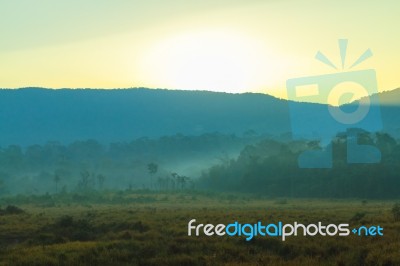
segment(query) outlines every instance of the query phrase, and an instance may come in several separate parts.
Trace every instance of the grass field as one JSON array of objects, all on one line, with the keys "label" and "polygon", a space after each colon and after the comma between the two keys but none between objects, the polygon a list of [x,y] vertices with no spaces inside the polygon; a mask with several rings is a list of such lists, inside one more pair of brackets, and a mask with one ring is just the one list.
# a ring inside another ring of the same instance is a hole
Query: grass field
[{"label": "grass field", "polygon": [[[125,191],[99,193],[88,195],[68,194],[4,198],[0,200],[2,208],[0,215],[0,265],[400,265],[400,222],[395,222],[392,210],[395,201],[291,199],[271,199],[239,194],[221,194],[193,192],[178,192]],[[257,236],[250,241],[246,241],[245,237],[187,236],[187,223],[193,218],[197,219],[197,223],[230,223],[237,220],[242,223],[269,222],[308,223],[349,223],[350,227],[362,225],[381,225],[384,229],[384,236],[375,237],[351,235],[347,237],[334,236],[298,237],[289,237],[284,242],[278,237],[263,237]]]}]

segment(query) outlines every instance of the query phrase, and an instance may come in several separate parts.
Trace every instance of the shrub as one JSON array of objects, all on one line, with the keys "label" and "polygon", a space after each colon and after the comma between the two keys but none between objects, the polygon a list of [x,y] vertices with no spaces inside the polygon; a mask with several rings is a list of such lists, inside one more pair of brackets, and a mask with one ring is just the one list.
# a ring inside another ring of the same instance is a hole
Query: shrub
[{"label": "shrub", "polygon": [[365,217],[366,213],[364,212],[358,212],[356,213],[355,213],[353,217],[349,220],[352,222],[358,222]]},{"label": "shrub", "polygon": [[392,208],[391,213],[392,211],[393,216],[395,221],[400,221],[400,204],[398,203],[396,203]]},{"label": "shrub", "polygon": [[25,212],[21,209],[13,205],[8,205],[4,210],[0,209],[0,215],[4,215],[19,214],[23,213]]}]

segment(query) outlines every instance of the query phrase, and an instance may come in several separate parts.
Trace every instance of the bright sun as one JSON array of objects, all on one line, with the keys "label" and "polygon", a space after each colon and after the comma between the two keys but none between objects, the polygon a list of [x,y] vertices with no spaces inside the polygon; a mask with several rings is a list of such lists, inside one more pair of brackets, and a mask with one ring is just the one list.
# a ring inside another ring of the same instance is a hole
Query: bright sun
[{"label": "bright sun", "polygon": [[259,90],[269,84],[277,75],[279,63],[277,56],[269,51],[263,44],[245,35],[225,30],[214,30],[210,31],[201,31],[193,33],[188,33],[168,38],[150,47],[140,62],[141,76],[145,83],[153,87],[159,87],[175,89],[206,90],[230,92],[242,92]]}]

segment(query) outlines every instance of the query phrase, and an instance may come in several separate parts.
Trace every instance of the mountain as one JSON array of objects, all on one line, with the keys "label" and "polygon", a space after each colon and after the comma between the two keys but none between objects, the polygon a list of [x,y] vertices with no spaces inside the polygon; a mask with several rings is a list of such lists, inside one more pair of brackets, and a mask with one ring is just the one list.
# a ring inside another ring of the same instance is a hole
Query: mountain
[{"label": "mountain", "polygon": [[397,137],[400,137],[400,111],[399,113],[400,105],[400,88],[393,90],[380,93],[379,96],[381,106],[382,118],[383,125],[386,131]]},{"label": "mountain", "polygon": [[385,105],[397,106],[400,105],[400,88],[395,89],[390,91],[386,91],[379,93],[380,104]]},{"label": "mountain", "polygon": [[198,91],[183,91],[143,89],[116,89],[112,90],[90,89],[60,89],[56,90],[36,88],[25,88],[13,90],[7,89],[0,90],[0,145],[16,144],[25,145],[50,141],[71,142],[78,139],[94,139],[105,142],[126,141],[141,137],[157,137],[179,133],[186,135],[199,135],[210,132],[217,132],[231,134],[239,134],[251,130],[260,133],[267,132],[273,134],[290,131],[287,102],[267,95],[259,94],[233,94]]},{"label": "mountain", "polygon": [[[380,109],[381,111],[382,123],[384,130],[397,137],[400,137],[400,88],[398,88],[393,90],[381,92],[371,97],[377,96],[379,100]],[[351,104],[356,105],[358,101],[364,101],[364,97]]]},{"label": "mountain", "polygon": [[[135,89],[115,89],[111,90],[93,89],[59,89],[25,88],[21,89],[0,89],[0,146],[18,144],[23,146],[50,141],[59,141],[63,143],[68,143],[76,140],[95,139],[102,142],[128,141],[142,137],[156,138],[162,136],[180,133],[186,135],[199,135],[211,132],[216,132],[241,135],[249,130],[261,134],[269,134],[278,135],[290,132],[294,111],[299,110],[305,113],[307,119],[317,125],[325,123],[317,114],[326,110],[326,106],[320,104],[302,103],[295,103],[280,99],[264,94],[247,93],[243,94],[235,94],[201,91],[183,91],[139,88]],[[400,133],[400,109],[398,105],[382,106],[383,125],[392,132]],[[301,125],[307,128],[307,124]]]}]

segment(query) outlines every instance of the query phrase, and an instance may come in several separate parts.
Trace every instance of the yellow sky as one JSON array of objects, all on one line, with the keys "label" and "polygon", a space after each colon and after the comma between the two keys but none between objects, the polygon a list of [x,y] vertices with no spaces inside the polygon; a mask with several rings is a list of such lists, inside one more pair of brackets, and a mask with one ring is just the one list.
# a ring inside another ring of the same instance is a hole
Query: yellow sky
[{"label": "yellow sky", "polygon": [[397,28],[400,5],[397,1],[323,1],[266,0],[185,1],[181,0],[165,1],[96,1],[92,0],[80,1],[21,0],[0,2],[0,32],[2,39],[0,43],[0,88],[15,88],[33,86],[56,88],[114,88],[143,87],[177,89],[196,89],[231,92],[263,92],[284,98],[286,94],[286,79],[339,72],[314,59],[316,51],[322,51],[335,65],[341,65],[337,40],[343,38],[349,39],[346,61],[348,67],[369,47],[375,55],[352,70],[376,69],[379,90],[389,90],[400,86],[399,72],[400,66],[400,39]]}]

